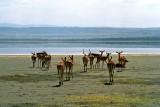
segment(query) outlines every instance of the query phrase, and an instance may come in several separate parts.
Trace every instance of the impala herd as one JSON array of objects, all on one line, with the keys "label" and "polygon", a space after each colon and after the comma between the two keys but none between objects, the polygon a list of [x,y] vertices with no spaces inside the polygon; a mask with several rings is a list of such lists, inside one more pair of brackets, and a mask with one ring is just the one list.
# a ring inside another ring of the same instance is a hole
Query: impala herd
[{"label": "impala herd", "polygon": [[[102,60],[102,68],[103,70],[104,62],[107,64],[107,68],[109,72],[109,75],[110,79],[109,84],[113,85],[113,78],[115,69],[117,66],[118,70],[121,68],[121,71],[125,69],[126,62],[128,62],[128,60],[123,56],[120,54],[124,51],[119,52],[115,52],[118,53],[118,63],[115,63],[112,59],[111,53],[106,53],[106,55],[103,55],[103,54],[105,50],[101,51],[100,52],[99,50],[100,54],[96,53],[92,53],[89,49],[89,53],[87,55],[84,51],[84,48],[83,51],[84,56],[82,58],[83,63],[84,67],[84,72],[87,72],[88,66],[88,62],[90,65],[90,69],[99,69],[100,67],[100,63]],[[66,57],[64,58],[61,57],[62,62],[61,60],[57,65],[57,67],[59,82],[59,86],[63,85],[64,77],[64,73],[66,69],[66,80],[68,80],[69,81],[71,77],[73,80],[73,67],[74,59],[73,55],[69,55],[69,56],[68,60]],[[36,60],[38,57],[38,68],[45,68],[49,69],[51,66],[51,55],[47,54],[47,52],[43,51],[38,53],[33,52],[31,57],[33,65],[33,69],[35,66]],[[94,64],[94,60],[96,60],[95,62]]]}]

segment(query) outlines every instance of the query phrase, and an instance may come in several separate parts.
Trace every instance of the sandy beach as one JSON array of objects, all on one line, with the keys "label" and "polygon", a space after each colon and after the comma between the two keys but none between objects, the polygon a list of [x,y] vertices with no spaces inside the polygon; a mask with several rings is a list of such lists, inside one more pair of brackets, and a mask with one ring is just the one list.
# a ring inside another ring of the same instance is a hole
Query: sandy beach
[{"label": "sandy beach", "polygon": [[[58,77],[57,73],[56,64],[61,61],[61,57],[65,56],[69,59],[68,55],[52,55],[52,66],[49,70],[38,68],[36,63],[36,67],[32,69],[31,55],[1,55],[0,58],[0,106],[5,107],[19,107],[24,106],[34,107],[63,106],[91,106],[124,107],[133,107],[137,106],[142,107],[158,107],[160,104],[160,54],[123,54],[129,62],[127,63],[126,68],[123,72],[115,72],[114,77],[114,85],[106,85],[109,81],[109,76],[106,64],[105,63],[104,69],[91,69],[89,68],[87,72],[83,72],[82,55],[74,55],[74,67],[73,71],[74,77],[69,81],[65,81],[63,86],[59,87],[58,84]],[[118,59],[117,54],[113,54],[113,59],[116,63]]]}]

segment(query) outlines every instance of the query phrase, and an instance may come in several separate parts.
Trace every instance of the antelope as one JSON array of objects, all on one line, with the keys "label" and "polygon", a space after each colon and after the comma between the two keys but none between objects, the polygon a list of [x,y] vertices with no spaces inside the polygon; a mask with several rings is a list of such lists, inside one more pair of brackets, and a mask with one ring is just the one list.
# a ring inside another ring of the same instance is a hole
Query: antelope
[{"label": "antelope", "polygon": [[[74,59],[72,54],[71,56],[69,55],[70,60],[69,58],[66,62],[66,80],[70,80],[70,76],[72,75],[72,80],[73,78],[73,72],[72,74],[73,68],[73,59]],[[67,71],[68,68],[68,73]]]},{"label": "antelope", "polygon": [[100,53],[97,57],[96,65],[98,69],[100,66],[100,57],[101,59],[103,52],[104,54],[105,49],[104,51],[99,51],[101,54]]},{"label": "antelope", "polygon": [[60,86],[63,85],[63,77],[65,68],[66,58],[67,57],[63,58],[65,59],[61,58],[63,62],[59,62],[57,65],[58,76],[59,78],[59,84]]},{"label": "antelope", "polygon": [[95,67],[95,69],[97,65],[98,69],[100,65],[99,61],[100,63],[100,57],[101,57],[105,50],[101,51],[100,50],[98,51],[102,54],[92,53],[91,52],[89,48],[90,54],[91,55],[93,55],[95,59],[96,57],[97,59]]},{"label": "antelope", "polygon": [[[87,72],[87,67],[89,59],[89,56],[84,53],[84,48],[83,51],[84,56],[82,58],[84,66],[84,72]],[[90,64],[91,64],[91,63],[90,62]]]},{"label": "antelope", "polygon": [[93,67],[94,57],[93,54],[92,56],[90,52],[88,56],[89,57],[90,63],[90,67],[92,70]]},{"label": "antelope", "polygon": [[31,58],[33,63],[33,67],[34,69],[35,65],[37,57],[35,53],[36,52],[32,53],[32,54]]},{"label": "antelope", "polygon": [[118,58],[119,64],[121,64],[125,62],[126,58],[123,56],[121,56],[121,53],[124,51],[118,52],[116,50],[116,53],[118,53]]},{"label": "antelope", "polygon": [[42,60],[43,62],[44,57],[48,55],[45,51],[41,51],[43,52],[36,53],[36,54],[38,58],[38,67],[42,66],[41,65]]},{"label": "antelope", "polygon": [[[112,53],[107,53],[106,52],[107,56],[101,56],[99,60],[100,61],[102,61],[102,70],[103,68],[104,62],[108,63],[107,62],[108,57],[109,59],[109,55]],[[100,63],[100,62],[99,61],[99,63]]]},{"label": "antelope", "polygon": [[130,62],[128,60],[124,60],[126,61],[123,63],[124,70],[125,68],[126,62]]},{"label": "antelope", "polygon": [[118,67],[118,72],[120,67],[121,67],[121,70],[122,72],[125,68],[126,62],[130,62],[127,60],[125,60],[122,64],[116,63],[116,67]]},{"label": "antelope", "polygon": [[51,68],[51,55],[49,55],[45,56],[42,60],[42,67],[45,67],[45,64],[48,69],[49,69],[50,66]]},{"label": "antelope", "polygon": [[92,53],[90,50],[89,48],[89,50],[90,54],[94,56],[96,58],[101,54],[96,53]]},{"label": "antelope", "polygon": [[112,60],[112,55],[110,59],[108,58],[107,68],[108,68],[110,80],[110,84],[113,84],[113,77],[115,68],[115,64]]}]

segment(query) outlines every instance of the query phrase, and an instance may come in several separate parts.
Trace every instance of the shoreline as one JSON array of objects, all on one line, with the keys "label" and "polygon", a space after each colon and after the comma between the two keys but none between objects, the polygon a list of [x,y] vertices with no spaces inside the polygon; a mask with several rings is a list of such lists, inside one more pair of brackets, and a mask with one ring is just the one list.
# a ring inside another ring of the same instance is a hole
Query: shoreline
[{"label": "shoreline", "polygon": [[116,51],[123,51],[122,55],[123,54],[160,54],[160,48],[113,48],[97,47],[70,47],[64,48],[66,47],[61,47],[57,48],[53,47],[54,48],[14,48],[16,49],[10,48],[0,48],[0,55],[30,55],[32,51],[33,52],[38,52],[45,51],[50,54],[57,55],[67,55],[65,54],[70,55],[70,54],[77,55],[82,55],[83,53],[83,48],[84,50],[84,51],[87,55],[89,52],[90,49],[91,51],[91,52],[95,53],[99,53],[99,50],[105,50],[105,53],[110,53],[117,54]]},{"label": "shoreline", "polygon": [[[157,53],[158,54],[152,53],[125,53],[123,54],[122,52],[122,55],[129,56],[160,56],[160,52],[159,54]],[[22,57],[27,56],[25,57],[29,57],[33,54],[0,54],[0,57]],[[55,56],[59,56],[70,55],[81,56],[84,54],[50,54],[50,55]],[[117,53],[110,53],[113,55],[117,55]],[[103,55],[105,55],[104,53]]]}]

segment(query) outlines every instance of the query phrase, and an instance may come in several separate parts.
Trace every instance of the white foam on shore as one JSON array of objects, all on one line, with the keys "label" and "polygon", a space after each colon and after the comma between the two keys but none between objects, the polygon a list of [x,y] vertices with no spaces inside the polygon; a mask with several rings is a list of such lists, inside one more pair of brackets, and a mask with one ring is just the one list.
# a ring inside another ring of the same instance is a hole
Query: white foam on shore
[{"label": "white foam on shore", "polygon": [[99,50],[105,50],[104,54],[107,53],[117,54],[116,51],[123,51],[123,54],[129,54],[127,55],[136,54],[145,54],[143,55],[148,54],[152,55],[159,54],[160,54],[160,48],[107,48],[93,47],[95,48],[91,47],[88,47],[82,48],[82,47],[73,48],[69,47],[71,48],[38,48],[40,49],[32,48],[17,48],[13,50],[13,49],[9,51],[7,50],[2,49],[0,50],[0,54],[1,56],[8,55],[14,55],[21,56],[28,55],[32,55],[31,52],[38,52],[45,51],[49,54],[54,55],[83,55],[83,48],[84,50],[87,55],[89,53],[89,49],[90,49],[92,53],[100,53]]}]

